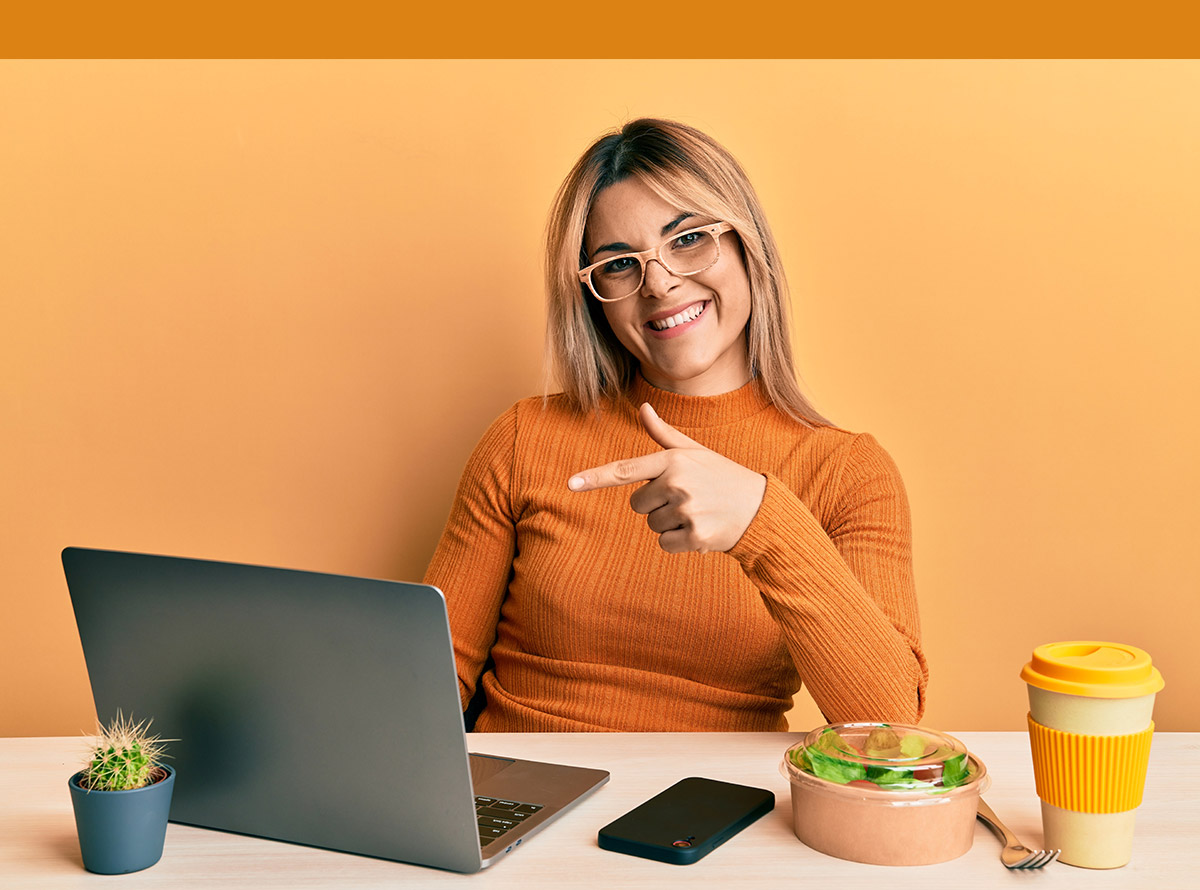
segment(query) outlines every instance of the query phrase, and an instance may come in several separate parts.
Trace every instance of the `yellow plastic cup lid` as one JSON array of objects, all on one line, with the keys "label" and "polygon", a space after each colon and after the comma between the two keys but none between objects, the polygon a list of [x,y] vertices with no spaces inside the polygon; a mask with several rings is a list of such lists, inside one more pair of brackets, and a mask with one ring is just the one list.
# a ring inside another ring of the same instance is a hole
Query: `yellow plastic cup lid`
[{"label": "yellow plastic cup lid", "polygon": [[1157,693],[1166,685],[1160,673],[1152,664],[1148,652],[1130,645],[1096,641],[1070,641],[1045,644],[1035,648],[1031,661],[1021,670],[1021,678],[1029,685],[1050,691],[1095,698],[1131,698]]}]

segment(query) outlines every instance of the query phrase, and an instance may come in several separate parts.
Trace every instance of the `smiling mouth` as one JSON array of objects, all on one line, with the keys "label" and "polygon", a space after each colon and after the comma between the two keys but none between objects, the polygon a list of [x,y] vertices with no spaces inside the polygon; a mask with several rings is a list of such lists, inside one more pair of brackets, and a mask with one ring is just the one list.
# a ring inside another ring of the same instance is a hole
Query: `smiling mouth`
[{"label": "smiling mouth", "polygon": [[662,331],[693,321],[706,311],[708,301],[690,306],[677,314],[664,319],[647,321],[647,326],[656,331]]}]

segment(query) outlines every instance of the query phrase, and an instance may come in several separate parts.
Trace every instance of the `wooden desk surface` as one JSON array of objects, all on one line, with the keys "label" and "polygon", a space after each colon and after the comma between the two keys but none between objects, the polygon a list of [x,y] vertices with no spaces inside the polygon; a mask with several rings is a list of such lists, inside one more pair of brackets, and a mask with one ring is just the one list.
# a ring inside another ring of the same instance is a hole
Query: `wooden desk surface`
[{"label": "wooden desk surface", "polygon": [[[173,824],[169,826],[163,859],[151,869],[126,876],[100,877],[82,869],[67,784],[82,751],[80,739],[0,739],[0,888],[29,888],[303,888],[467,886],[476,887],[758,887],[889,890],[905,887],[983,888],[1004,887],[1189,890],[1200,886],[1200,733],[1159,733],[1154,740],[1144,803],[1139,811],[1132,863],[1119,870],[1093,871],[1056,863],[1039,872],[1008,872],[998,861],[999,842],[979,823],[973,849],[957,860],[933,866],[890,868],[846,862],[812,851],[792,835],[789,785],[777,770],[784,750],[800,737],[786,733],[732,734],[471,734],[471,750],[605,768],[613,773],[610,783],[523,847],[480,874],[465,875]],[[679,779],[692,774],[767,788],[777,794],[777,809],[693,866],[673,866],[602,851],[595,842],[598,828]],[[984,798],[1028,845],[1037,846],[1043,839],[1026,734],[962,732],[957,734],[987,766],[993,782]]]}]

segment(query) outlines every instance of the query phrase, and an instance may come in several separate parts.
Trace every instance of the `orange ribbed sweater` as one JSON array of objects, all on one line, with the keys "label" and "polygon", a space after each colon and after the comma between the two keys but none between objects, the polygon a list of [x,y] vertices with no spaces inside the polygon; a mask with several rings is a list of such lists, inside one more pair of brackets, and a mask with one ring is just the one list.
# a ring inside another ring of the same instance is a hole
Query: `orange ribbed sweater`
[{"label": "orange ribbed sweater", "polygon": [[[426,579],[446,594],[464,708],[481,682],[488,702],[475,727],[480,731],[776,731],[788,728],[784,714],[803,681],[827,719],[914,722],[921,716],[926,676],[912,575],[909,512],[896,466],[873,438],[825,426],[805,428],[771,406],[755,380],[735,392],[713,397],[689,397],[658,390],[638,377],[626,402],[583,416],[559,396],[521,400],[493,423],[471,455]],[[740,540],[728,553],[667,554],[658,547],[657,537],[628,505],[633,486],[575,493],[565,483],[574,472],[659,449],[641,427],[633,407],[649,400],[662,419],[703,445],[767,476],[763,505]],[[481,674],[490,653],[495,667]]]}]

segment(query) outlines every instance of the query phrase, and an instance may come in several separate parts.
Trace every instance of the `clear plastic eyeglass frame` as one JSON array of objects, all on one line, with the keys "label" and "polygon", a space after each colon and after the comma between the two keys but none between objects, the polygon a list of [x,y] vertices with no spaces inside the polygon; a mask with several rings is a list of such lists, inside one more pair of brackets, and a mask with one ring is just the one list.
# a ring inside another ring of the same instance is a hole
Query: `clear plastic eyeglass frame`
[{"label": "clear plastic eyeglass frame", "polygon": [[[656,260],[673,275],[683,277],[690,277],[713,267],[720,259],[720,236],[726,232],[734,231],[734,226],[726,222],[719,222],[674,233],[657,246],[639,252],[625,253],[607,257],[578,271],[579,280],[586,285],[596,299],[602,302],[618,302],[636,294],[644,282],[646,266],[649,260]],[[712,262],[699,269],[683,272],[673,269],[664,258],[661,252],[671,242],[690,234],[701,232],[710,234],[716,242],[716,253]],[[636,285],[629,293],[620,297],[608,298],[601,296],[592,281],[593,271],[616,260],[627,258],[636,259],[640,267],[640,275]]]}]

